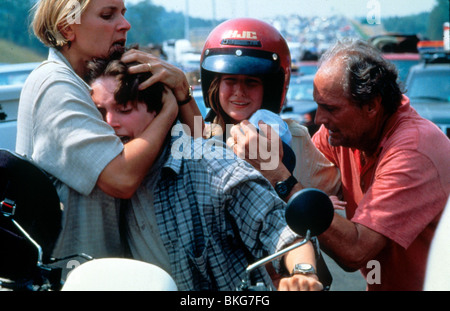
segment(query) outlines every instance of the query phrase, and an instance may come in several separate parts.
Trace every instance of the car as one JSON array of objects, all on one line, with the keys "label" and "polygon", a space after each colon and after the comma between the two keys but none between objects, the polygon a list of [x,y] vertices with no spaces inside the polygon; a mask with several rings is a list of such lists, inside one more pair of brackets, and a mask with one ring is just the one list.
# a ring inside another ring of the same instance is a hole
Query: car
[{"label": "car", "polygon": [[412,67],[420,63],[420,57],[419,53],[383,53],[383,57],[391,62],[395,65],[397,69],[399,74],[398,78],[400,83],[404,84],[411,68]]},{"label": "car", "polygon": [[14,151],[15,149],[17,118],[18,106],[21,90],[24,83],[29,74],[41,63],[39,62],[27,62],[29,63],[5,64],[0,65],[0,148]]},{"label": "car", "polygon": [[6,149],[12,151],[16,150],[15,149],[17,118],[18,106],[22,85],[0,85],[0,149]]},{"label": "car", "polygon": [[412,67],[406,81],[407,95],[411,102],[411,106],[423,117],[433,122],[450,138],[450,52],[442,52],[438,53],[428,53],[424,55],[424,61],[419,64]]},{"label": "car", "polygon": [[27,62],[29,63],[8,64],[4,64],[0,65],[0,86],[9,85],[23,85],[23,84],[28,76],[41,62]]},{"label": "car", "polygon": [[308,61],[304,60],[298,63],[298,73],[301,75],[312,75],[316,73],[318,69],[318,61],[316,60],[312,60]]},{"label": "car", "polygon": [[292,119],[307,127],[311,137],[318,130],[320,126],[314,123],[315,114],[317,109],[317,105],[313,97],[313,89],[314,74],[308,75],[296,77],[292,77],[290,82],[288,91],[286,97],[286,103],[280,115],[284,119]]},{"label": "car", "polygon": [[420,56],[418,46],[420,40],[418,36],[414,34],[413,35],[407,34],[385,34],[374,36],[368,39],[368,42],[377,48],[383,53],[383,57],[395,64],[399,72],[399,82],[404,84],[410,68],[420,62]]}]

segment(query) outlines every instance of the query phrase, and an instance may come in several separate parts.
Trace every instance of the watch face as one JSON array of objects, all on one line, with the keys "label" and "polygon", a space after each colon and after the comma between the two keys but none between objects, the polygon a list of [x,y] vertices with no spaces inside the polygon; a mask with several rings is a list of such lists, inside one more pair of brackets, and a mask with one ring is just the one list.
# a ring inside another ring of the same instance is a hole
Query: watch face
[{"label": "watch face", "polygon": [[313,266],[310,264],[303,263],[301,264],[296,264],[293,271],[293,274],[315,274],[315,270]]},{"label": "watch face", "polygon": [[313,268],[312,265],[308,264],[297,264],[296,267],[297,269],[306,270],[311,270]]},{"label": "watch face", "polygon": [[276,189],[277,193],[281,195],[285,195],[287,193],[288,189],[286,184],[284,183],[280,183],[276,185]]},{"label": "watch face", "polygon": [[275,188],[276,191],[279,196],[284,199],[290,192],[294,186],[297,182],[297,180],[292,176],[290,176],[287,180],[276,183]]}]

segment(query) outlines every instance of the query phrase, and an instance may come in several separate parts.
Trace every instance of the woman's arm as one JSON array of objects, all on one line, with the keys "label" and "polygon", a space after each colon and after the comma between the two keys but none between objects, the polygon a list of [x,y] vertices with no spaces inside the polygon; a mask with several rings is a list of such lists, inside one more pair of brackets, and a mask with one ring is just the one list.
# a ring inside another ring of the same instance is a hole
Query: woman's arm
[{"label": "woman's arm", "polygon": [[[123,54],[122,61],[126,63],[135,62],[141,63],[142,64],[130,67],[130,73],[138,73],[151,71],[152,75],[149,79],[145,81],[140,85],[140,89],[144,89],[157,82],[161,82],[171,89],[178,103],[182,103],[191,98],[191,100],[179,108],[180,115],[179,113],[180,120],[190,128],[194,136],[201,136],[204,125],[204,121],[195,100],[191,95],[191,88],[183,71],[175,66],[163,61],[161,59],[143,51],[133,49]],[[200,119],[201,121],[201,132],[199,132],[200,126]]]},{"label": "woman's arm", "polygon": [[97,185],[101,190],[110,195],[119,198],[130,198],[134,193],[159,155],[165,140],[178,114],[178,106],[175,98],[169,90],[166,90],[163,96],[163,108],[142,134],[125,145],[123,151],[107,165],[98,178]]},{"label": "woman's arm", "polygon": [[179,106],[179,117],[182,123],[187,125],[191,131],[191,135],[195,138],[203,137],[204,126],[205,126],[204,120],[201,114],[196,102],[193,96],[190,101],[186,104]]}]

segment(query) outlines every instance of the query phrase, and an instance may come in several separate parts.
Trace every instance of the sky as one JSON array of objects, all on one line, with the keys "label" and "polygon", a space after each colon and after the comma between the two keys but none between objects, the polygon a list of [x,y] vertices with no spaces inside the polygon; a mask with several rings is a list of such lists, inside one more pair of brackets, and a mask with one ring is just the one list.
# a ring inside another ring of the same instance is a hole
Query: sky
[{"label": "sky", "polygon": [[[349,17],[366,17],[374,12],[378,12],[381,19],[385,17],[409,15],[429,11],[435,6],[437,0],[145,0],[164,7],[169,11],[183,12],[188,7],[190,16],[208,19],[213,19],[215,14],[215,19],[226,19],[236,17],[252,17],[262,19],[274,17],[278,15],[288,15],[295,14],[305,16],[309,16],[328,17],[335,14],[342,15]],[[141,0],[126,0],[129,2],[138,2]],[[215,10],[213,10],[214,4],[215,2]]]}]

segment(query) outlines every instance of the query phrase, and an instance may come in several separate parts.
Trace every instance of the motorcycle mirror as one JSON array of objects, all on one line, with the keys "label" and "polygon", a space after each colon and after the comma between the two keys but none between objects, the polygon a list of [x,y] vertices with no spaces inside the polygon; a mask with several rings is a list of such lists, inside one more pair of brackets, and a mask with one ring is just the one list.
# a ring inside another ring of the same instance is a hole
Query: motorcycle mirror
[{"label": "motorcycle mirror", "polygon": [[312,188],[307,188],[298,192],[291,197],[287,204],[285,216],[287,224],[293,231],[302,236],[306,236],[307,231],[310,231],[311,236],[317,236],[326,231],[330,225],[334,215],[334,208],[332,203],[327,194],[320,190]]}]

